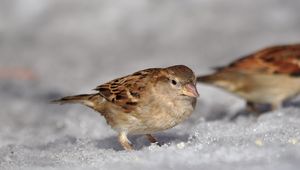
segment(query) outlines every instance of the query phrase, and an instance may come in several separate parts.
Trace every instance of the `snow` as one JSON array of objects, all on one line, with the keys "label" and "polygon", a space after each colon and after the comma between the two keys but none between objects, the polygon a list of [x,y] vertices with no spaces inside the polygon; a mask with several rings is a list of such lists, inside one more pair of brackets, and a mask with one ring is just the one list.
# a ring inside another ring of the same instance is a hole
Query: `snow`
[{"label": "snow", "polygon": [[7,68],[30,69],[34,77],[22,79],[15,77],[7,78],[0,77],[0,169],[137,169],[250,169],[262,169],[266,170],[281,169],[300,169],[300,97],[286,103],[284,108],[262,115],[258,119],[242,114],[234,120],[230,119],[238,113],[243,113],[244,101],[228,93],[216,88],[201,84],[197,85],[200,95],[195,112],[190,119],[174,128],[154,135],[164,146],[150,145],[144,136],[129,136],[137,150],[131,152],[123,151],[116,138],[116,133],[107,126],[105,120],[91,109],[78,105],[53,105],[48,101],[65,95],[87,93],[100,84],[112,79],[144,68],[169,66],[175,64],[186,64],[199,74],[211,73],[211,67],[228,63],[232,60],[262,47],[278,44],[299,42],[299,34],[300,18],[299,14],[300,4],[297,0],[264,0],[242,1],[226,0],[188,0],[184,1],[176,0],[157,1],[143,0],[120,1],[114,0],[92,0],[88,1],[74,0],[32,0],[27,4],[19,0],[2,0],[0,4],[0,71]]}]

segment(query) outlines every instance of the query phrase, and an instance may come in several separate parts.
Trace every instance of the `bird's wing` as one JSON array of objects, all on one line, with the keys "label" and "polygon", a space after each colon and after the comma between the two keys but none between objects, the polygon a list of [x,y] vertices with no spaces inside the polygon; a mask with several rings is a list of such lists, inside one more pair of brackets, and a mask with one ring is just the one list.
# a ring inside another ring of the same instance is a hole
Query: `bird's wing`
[{"label": "bird's wing", "polygon": [[227,66],[228,67],[218,68],[219,71],[224,70],[237,70],[250,72],[254,72],[270,74],[285,74],[293,76],[300,76],[300,44],[295,44],[297,45],[276,46],[264,49],[247,56],[235,61]]},{"label": "bird's wing", "polygon": [[147,83],[151,80],[152,74],[158,70],[159,69],[146,69],[148,70],[143,70],[124,77],[119,78],[98,86],[95,90],[99,91],[100,95],[106,99],[106,100],[115,104],[123,108],[124,112],[130,112],[137,107],[140,101],[141,101],[141,97],[145,92]]}]

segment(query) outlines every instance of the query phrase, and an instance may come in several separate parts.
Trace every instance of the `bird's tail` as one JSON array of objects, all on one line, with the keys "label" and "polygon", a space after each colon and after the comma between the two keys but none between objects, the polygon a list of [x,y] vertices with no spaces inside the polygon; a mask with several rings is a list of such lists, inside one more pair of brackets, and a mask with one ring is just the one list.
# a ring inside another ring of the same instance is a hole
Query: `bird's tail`
[{"label": "bird's tail", "polygon": [[82,94],[80,95],[71,96],[63,97],[63,98],[51,101],[52,103],[65,104],[80,103],[90,107],[94,108],[97,103],[95,103],[100,101],[100,95],[98,94]]}]

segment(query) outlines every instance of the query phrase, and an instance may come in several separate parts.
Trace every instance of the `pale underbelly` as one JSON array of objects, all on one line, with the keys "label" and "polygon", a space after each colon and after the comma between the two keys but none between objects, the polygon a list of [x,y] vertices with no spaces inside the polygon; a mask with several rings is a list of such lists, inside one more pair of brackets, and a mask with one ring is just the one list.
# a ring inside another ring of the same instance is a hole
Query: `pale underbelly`
[{"label": "pale underbelly", "polygon": [[123,121],[119,123],[117,128],[112,127],[118,131],[124,131],[128,133],[129,134],[149,134],[169,129],[177,125],[187,119],[192,113],[194,109],[194,105],[190,102],[189,103],[179,107],[168,108],[168,109],[157,111],[159,110],[141,113],[133,114],[124,114],[125,117],[126,115],[126,121]]},{"label": "pale underbelly", "polygon": [[262,77],[266,80],[264,81],[257,81],[261,83],[255,84],[253,90],[249,92],[248,92],[244,95],[242,94],[240,95],[249,101],[252,101],[258,103],[272,103],[277,101],[279,102],[287,99],[296,95],[300,93],[300,78],[298,79],[286,77],[281,76],[280,78],[279,75],[277,79],[277,77],[267,78],[269,77]]}]

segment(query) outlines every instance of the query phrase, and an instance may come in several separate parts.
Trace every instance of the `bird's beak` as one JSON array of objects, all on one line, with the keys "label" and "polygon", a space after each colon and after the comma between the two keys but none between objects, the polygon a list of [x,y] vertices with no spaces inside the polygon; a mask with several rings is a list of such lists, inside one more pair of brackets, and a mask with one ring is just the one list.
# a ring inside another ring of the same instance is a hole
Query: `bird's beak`
[{"label": "bird's beak", "polygon": [[191,83],[184,85],[182,93],[187,96],[194,97],[198,97],[199,95],[199,94],[195,85]]}]

